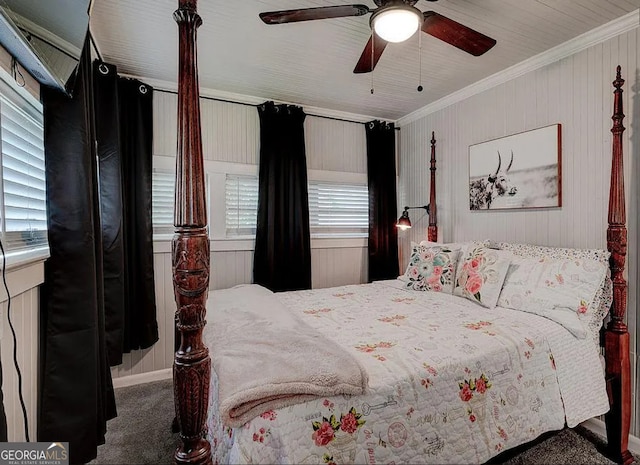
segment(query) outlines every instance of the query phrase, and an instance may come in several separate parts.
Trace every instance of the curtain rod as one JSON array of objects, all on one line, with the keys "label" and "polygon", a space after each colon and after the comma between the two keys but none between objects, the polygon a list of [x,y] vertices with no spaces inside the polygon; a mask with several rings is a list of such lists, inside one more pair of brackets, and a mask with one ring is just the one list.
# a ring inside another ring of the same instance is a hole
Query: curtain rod
[{"label": "curtain rod", "polygon": [[[200,98],[210,100],[223,102],[254,107],[258,108],[258,105],[244,102],[240,102],[219,98],[216,97],[200,96]],[[320,115],[308,114],[310,116],[332,120],[354,123],[361,124],[366,124],[366,122],[350,120],[346,119]],[[168,93],[177,95],[177,91],[166,90],[162,89],[154,89],[154,91]],[[395,129],[399,131],[401,127],[395,127]]]}]

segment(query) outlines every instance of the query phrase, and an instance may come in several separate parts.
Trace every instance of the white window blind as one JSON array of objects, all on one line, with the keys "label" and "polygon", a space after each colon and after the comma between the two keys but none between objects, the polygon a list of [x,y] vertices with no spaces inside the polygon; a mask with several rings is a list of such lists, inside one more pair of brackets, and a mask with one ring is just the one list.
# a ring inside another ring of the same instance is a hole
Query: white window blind
[{"label": "white window blind", "polygon": [[174,234],[174,229],[173,222],[174,210],[175,173],[170,172],[156,171],[154,170],[152,174],[152,221],[154,234]]},{"label": "white window blind", "polygon": [[309,194],[309,210],[311,234],[317,236],[366,236],[368,231],[368,186],[360,185],[314,181],[310,181],[308,189]]},{"label": "white window blind", "polygon": [[257,220],[258,196],[258,176],[248,176],[234,175],[226,174],[225,195],[226,225],[226,236],[240,236],[255,235]]},{"label": "white window blind", "polygon": [[[368,189],[366,185],[310,181],[308,187],[310,227],[312,236],[366,236],[368,229]],[[228,237],[250,235],[254,235],[256,230],[258,198],[258,177],[233,175],[227,174],[226,179],[225,193],[226,217],[226,233]]]},{"label": "white window blind", "polygon": [[44,136],[42,123],[34,119],[11,102],[2,97],[0,101],[0,111],[2,150],[2,163],[3,219],[2,224],[3,240],[7,250],[29,249],[47,246],[46,184],[45,179],[44,148]]}]

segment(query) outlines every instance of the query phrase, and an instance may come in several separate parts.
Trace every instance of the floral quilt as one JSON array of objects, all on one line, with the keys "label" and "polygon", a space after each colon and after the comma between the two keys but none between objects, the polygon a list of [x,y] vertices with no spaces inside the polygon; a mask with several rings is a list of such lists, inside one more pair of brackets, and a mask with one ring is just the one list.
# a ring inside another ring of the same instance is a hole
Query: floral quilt
[{"label": "floral quilt", "polygon": [[589,339],[577,339],[557,323],[534,314],[499,307],[488,309],[466,299],[443,293],[407,290],[401,280],[276,294],[293,314],[324,333],[327,344],[336,344],[353,353],[369,372],[369,393],[356,397],[342,396],[330,397],[265,412],[237,429],[223,426],[216,408],[217,378],[213,372],[208,419],[208,437],[212,444],[214,463],[322,464],[383,463],[483,463],[504,450],[532,440],[547,431],[560,429],[567,423],[570,427],[609,410],[604,378],[596,347]]}]

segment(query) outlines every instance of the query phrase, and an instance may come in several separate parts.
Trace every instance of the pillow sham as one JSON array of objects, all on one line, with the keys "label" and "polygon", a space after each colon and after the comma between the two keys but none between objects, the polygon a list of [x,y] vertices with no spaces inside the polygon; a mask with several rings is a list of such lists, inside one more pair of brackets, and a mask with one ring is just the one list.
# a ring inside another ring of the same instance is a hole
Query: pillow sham
[{"label": "pillow sham", "polygon": [[430,247],[414,244],[408,266],[404,274],[405,288],[420,291],[430,291],[452,293],[456,267],[457,262],[460,251],[451,249],[444,246]]},{"label": "pillow sham", "polygon": [[599,261],[588,258],[555,258],[543,257],[531,258],[515,257],[511,265],[498,301],[498,306],[534,313],[550,319],[562,325],[575,336],[581,339],[586,337],[590,331],[590,320],[594,311],[591,307],[606,274],[607,266]]},{"label": "pillow sham", "polygon": [[595,260],[605,265],[607,269],[593,301],[591,302],[585,315],[582,319],[583,323],[586,319],[588,328],[597,347],[599,345],[600,331],[603,321],[609,312],[613,299],[613,289],[609,267],[609,262],[610,252],[602,249],[585,249],[552,247],[515,243],[499,242],[499,249],[511,251],[516,256],[535,258],[543,257],[561,259],[568,259],[572,258],[581,259],[585,258]]},{"label": "pillow sham", "polygon": [[497,303],[512,256],[510,252],[492,249],[485,246],[470,244],[463,252],[458,264],[453,294],[466,298],[488,308],[494,308]]},{"label": "pillow sham", "polygon": [[543,257],[561,259],[567,259],[576,258],[580,259],[585,258],[598,261],[607,264],[610,256],[610,251],[599,249],[590,249],[568,248],[543,246],[527,244],[502,242],[497,242],[498,249],[511,251],[514,256],[529,257]]}]

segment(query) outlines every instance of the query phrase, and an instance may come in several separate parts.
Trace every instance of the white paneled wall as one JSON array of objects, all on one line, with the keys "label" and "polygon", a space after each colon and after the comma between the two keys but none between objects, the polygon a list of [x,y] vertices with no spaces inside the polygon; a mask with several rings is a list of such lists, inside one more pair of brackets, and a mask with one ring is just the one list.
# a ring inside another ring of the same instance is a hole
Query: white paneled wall
[{"label": "white paneled wall", "polygon": [[[201,98],[203,151],[205,160],[250,165],[257,165],[259,156],[259,119],[257,109],[250,105],[236,104]],[[308,169],[324,172],[366,174],[366,139],[364,125],[308,115],[305,120],[306,153]],[[174,350],[174,316],[176,307],[173,295],[171,261],[168,243],[155,242],[154,263],[156,299],[160,339],[152,348],[124,355],[122,365],[112,368],[112,377],[118,378],[166,369],[172,367]],[[333,247],[330,239],[322,239],[322,246],[315,246],[312,239],[312,285],[315,288],[367,282],[367,248],[362,246],[347,246],[339,242]],[[221,289],[252,281],[253,251],[244,241],[238,241],[237,251],[227,245],[222,252],[212,247],[210,289]],[[154,95],[154,155],[175,157],[177,122],[176,116],[177,95],[157,90]],[[224,213],[213,211],[209,221],[224,221]]]},{"label": "white paneled wall", "polygon": [[362,124],[309,116],[305,120],[306,153],[308,169],[356,173],[366,173],[366,137],[364,128]]},{"label": "white paneled wall", "polygon": [[[11,321],[16,332],[17,340],[16,350],[18,363],[22,377],[22,391],[27,413],[28,429],[30,438],[33,442],[36,438],[38,352],[39,306],[39,291],[37,286],[11,298]],[[7,300],[0,305],[0,351],[2,363],[2,388],[8,427],[8,441],[13,442],[21,442],[25,441],[23,413],[19,399],[18,378],[13,359],[14,344],[8,321]]]},{"label": "white paneled wall", "polygon": [[[475,238],[581,248],[606,248],[607,214],[611,164],[613,92],[612,82],[615,78],[615,67],[619,64],[626,82],[624,86],[625,133],[623,142],[628,233],[628,322],[631,334],[634,380],[637,369],[638,261],[639,257],[640,139],[640,75],[638,57],[640,30],[636,28],[549,65],[521,76],[402,126],[399,171],[400,200],[405,204],[420,205],[428,201],[429,189],[428,161],[431,131],[435,131],[437,142],[437,176],[439,235],[442,241],[460,241]],[[476,143],[545,126],[553,123],[562,123],[562,208],[519,211],[470,211],[468,203],[468,146]],[[427,221],[423,220],[417,227],[403,234],[401,244],[405,264],[409,254],[409,242],[424,239]],[[640,435],[640,416],[634,411],[632,422],[633,435]]]}]

